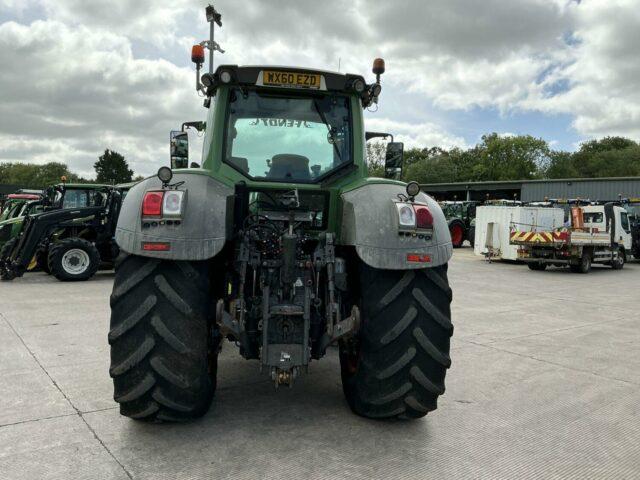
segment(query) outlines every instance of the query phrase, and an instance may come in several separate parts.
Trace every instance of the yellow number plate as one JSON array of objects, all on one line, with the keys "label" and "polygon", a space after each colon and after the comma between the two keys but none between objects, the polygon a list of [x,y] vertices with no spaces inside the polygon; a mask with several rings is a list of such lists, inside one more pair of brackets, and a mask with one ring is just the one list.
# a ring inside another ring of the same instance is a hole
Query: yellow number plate
[{"label": "yellow number plate", "polygon": [[293,88],[320,89],[321,85],[321,74],[297,73],[293,72],[273,71],[265,70],[263,73],[263,84],[266,86],[273,86]]}]

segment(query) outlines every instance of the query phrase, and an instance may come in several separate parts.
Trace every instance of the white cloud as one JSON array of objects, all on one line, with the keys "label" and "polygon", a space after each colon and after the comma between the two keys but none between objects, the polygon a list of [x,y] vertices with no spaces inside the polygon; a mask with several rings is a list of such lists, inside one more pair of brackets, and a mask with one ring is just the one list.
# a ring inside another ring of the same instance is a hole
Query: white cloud
[{"label": "white cloud", "polygon": [[394,135],[394,141],[405,142],[405,148],[432,146],[438,146],[447,149],[454,147],[465,147],[467,146],[463,138],[451,135],[440,127],[434,124],[428,123],[412,124],[400,122],[385,118],[373,117],[367,118],[367,130],[379,132],[387,132]]},{"label": "white cloud", "polygon": [[566,82],[566,90],[555,95],[543,97],[535,97],[522,104],[524,108],[538,109],[552,113],[567,113],[575,116],[573,124],[577,131],[589,137],[609,135],[625,135],[640,139],[640,64],[638,60],[638,48],[640,44],[640,2],[636,0],[584,0],[576,11],[575,45],[569,50],[573,60],[567,67],[555,73],[549,82]]},{"label": "white cloud", "polygon": [[[86,155],[81,171],[88,172],[98,155],[108,147],[125,154],[136,171],[150,173],[168,161],[168,132],[186,120],[200,118],[203,114],[193,88],[193,73],[164,60],[146,60],[133,58],[130,41],[124,36],[80,26],[73,28],[57,21],[36,21],[29,26],[8,22],[0,25],[0,64],[14,66],[0,75],[0,89],[3,93],[3,101],[0,105],[0,132],[4,133],[5,141],[0,146],[6,152],[6,136],[10,133],[27,147],[28,138],[40,146],[50,142],[49,160],[64,160]],[[29,156],[29,148],[19,151],[14,148],[10,159],[38,160]],[[47,158],[44,151],[39,158]],[[9,158],[5,152],[0,158]]]},{"label": "white cloud", "polygon": [[[367,129],[390,131],[410,146],[464,146],[464,139],[432,121],[433,108],[449,117],[446,125],[454,125],[455,112],[494,108],[501,112],[540,111],[549,114],[570,114],[577,133],[586,137],[619,134],[640,138],[640,63],[636,60],[640,39],[640,0],[485,0],[409,0],[398,2],[364,0],[315,2],[217,0],[216,6],[223,14],[223,27],[215,36],[227,51],[217,62],[244,64],[287,64],[336,70],[340,58],[343,70],[366,74],[375,55],[387,58],[382,111],[367,118]],[[0,0],[0,12],[15,19],[0,25],[0,93],[0,160],[66,160],[82,173],[90,173],[96,158],[106,147],[122,151],[137,172],[148,174],[167,162],[167,132],[187,120],[203,119],[206,113],[193,88],[194,74],[188,63],[188,44],[208,36],[203,9],[208,1],[109,0]],[[388,92],[403,92],[401,104]],[[29,23],[35,14],[45,19]],[[471,132],[468,139],[487,132]]]}]

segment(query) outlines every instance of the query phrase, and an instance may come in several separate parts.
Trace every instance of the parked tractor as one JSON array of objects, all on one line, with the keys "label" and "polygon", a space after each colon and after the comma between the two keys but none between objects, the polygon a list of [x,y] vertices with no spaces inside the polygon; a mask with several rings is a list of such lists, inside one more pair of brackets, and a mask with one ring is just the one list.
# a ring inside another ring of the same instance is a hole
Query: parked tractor
[{"label": "parked tractor", "polygon": [[[116,266],[109,336],[114,396],[122,415],[140,420],[183,421],[199,417],[208,410],[216,387],[217,358],[225,338],[239,347],[240,356],[256,361],[277,387],[290,386],[334,345],[338,345],[344,394],[353,412],[369,418],[419,418],[436,408],[438,397],[443,393],[452,331],[447,263],[453,251],[445,217],[437,203],[419,189],[418,183],[367,177],[363,110],[379,101],[384,61],[374,61],[375,82],[367,84],[362,76],[299,68],[223,65],[212,71],[211,52],[208,72],[195,82],[208,108],[201,168],[160,168],[157,177],[148,178],[131,189],[124,203],[115,238],[124,255]],[[393,144],[387,154],[386,171],[394,176],[402,165],[402,144]],[[198,73],[204,61],[204,47],[218,48],[212,38],[191,51]],[[172,149],[173,165],[188,165],[188,149]],[[212,28],[221,18],[210,5],[206,12]]]},{"label": "parked tractor", "polygon": [[117,246],[113,240],[115,228],[120,209],[123,192],[128,191],[129,185],[114,187],[106,185],[84,184],[66,184],[62,183],[49,188],[42,202],[42,212],[25,215],[19,233],[6,243],[0,254],[0,277],[4,280],[12,280],[23,275],[35,262],[45,272],[53,274],[58,280],[67,281],[86,280],[94,275],[102,263],[113,264],[119,252]]},{"label": "parked tractor", "polygon": [[27,194],[23,193],[17,193],[8,195],[3,206],[3,210],[0,214],[0,253],[5,244],[19,232],[24,217],[35,208],[41,205],[41,195],[31,193]]},{"label": "parked tractor", "polygon": [[465,240],[469,241],[471,246],[474,247],[475,227],[475,222],[476,208],[479,202],[471,201],[441,201],[440,205],[447,220],[451,236],[453,248],[461,248]]},{"label": "parked tractor", "polygon": [[9,210],[14,210],[17,204],[23,205],[28,202],[33,200],[37,200],[42,193],[42,190],[24,189],[20,189],[15,192],[7,195],[0,195],[0,221],[6,220]]}]

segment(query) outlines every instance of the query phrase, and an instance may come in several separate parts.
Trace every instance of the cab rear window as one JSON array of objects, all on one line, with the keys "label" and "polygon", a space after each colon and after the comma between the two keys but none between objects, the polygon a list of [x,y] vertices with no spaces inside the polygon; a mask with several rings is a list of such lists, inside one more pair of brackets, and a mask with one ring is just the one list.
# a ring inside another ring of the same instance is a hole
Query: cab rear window
[{"label": "cab rear window", "polygon": [[584,222],[587,223],[602,223],[603,221],[603,213],[601,212],[585,212],[584,215]]},{"label": "cab rear window", "polygon": [[73,190],[69,189],[64,193],[64,197],[62,205],[62,209],[74,208],[78,208],[100,206],[104,205],[105,194],[102,192],[91,190]]}]

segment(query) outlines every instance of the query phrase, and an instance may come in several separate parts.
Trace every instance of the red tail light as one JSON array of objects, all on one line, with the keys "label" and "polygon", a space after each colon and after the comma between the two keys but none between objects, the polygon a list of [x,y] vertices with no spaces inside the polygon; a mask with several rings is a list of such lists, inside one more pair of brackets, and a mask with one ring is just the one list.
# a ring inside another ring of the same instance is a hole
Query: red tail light
[{"label": "red tail light", "polygon": [[414,208],[416,216],[416,227],[420,229],[428,228],[432,228],[433,224],[433,217],[428,207],[421,205],[414,205]]},{"label": "red tail light", "polygon": [[164,192],[146,192],[143,199],[142,206],[142,216],[148,216],[159,217],[162,213],[162,207]]}]

